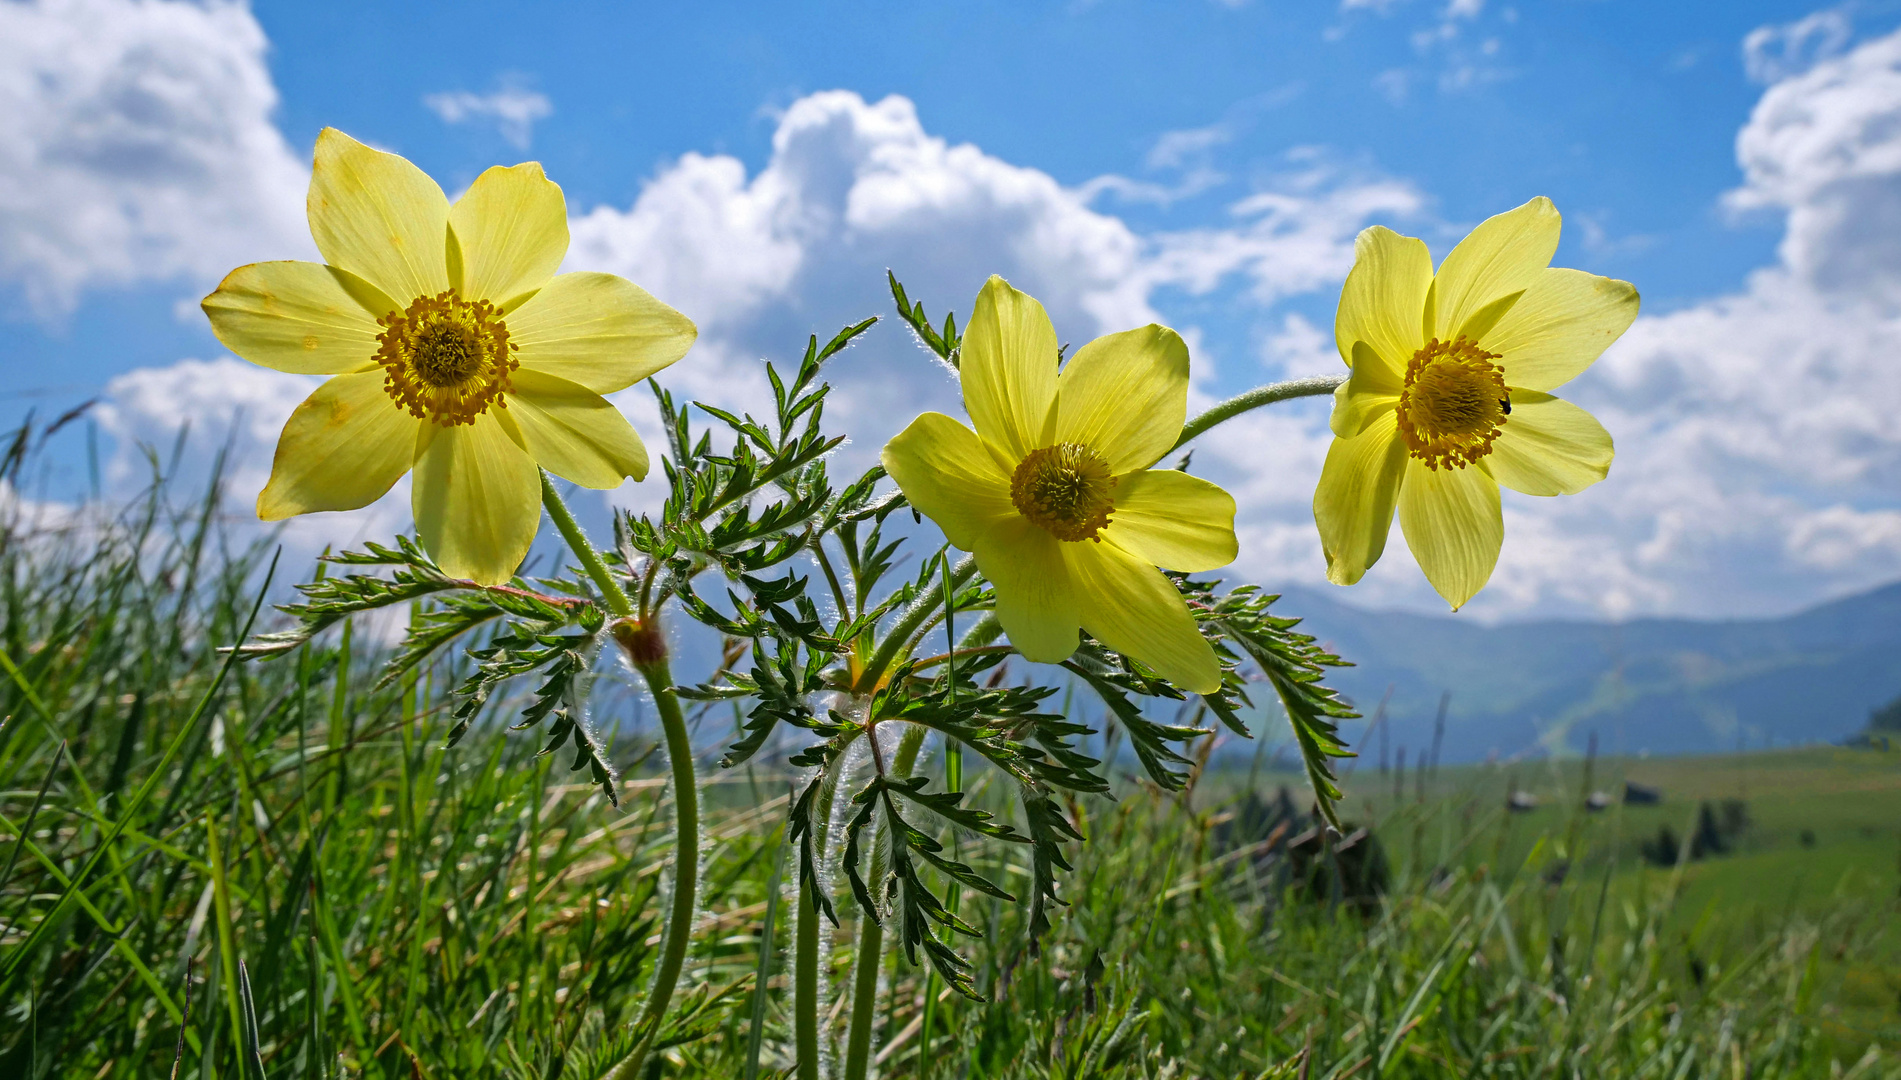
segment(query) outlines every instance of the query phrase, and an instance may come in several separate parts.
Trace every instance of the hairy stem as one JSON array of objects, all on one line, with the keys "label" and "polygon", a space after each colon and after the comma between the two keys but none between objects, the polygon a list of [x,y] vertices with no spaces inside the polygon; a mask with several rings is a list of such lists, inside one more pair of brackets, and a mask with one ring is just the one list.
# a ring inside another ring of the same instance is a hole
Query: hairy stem
[{"label": "hairy stem", "polygon": [[625,592],[615,580],[557,492],[548,473],[544,470],[540,472],[543,504],[557,528],[585,571],[600,590],[609,609],[617,616],[625,617],[634,615],[634,609]]},{"label": "hairy stem", "polygon": [[[633,1051],[607,1071],[604,1080],[627,1080],[638,1075],[649,1054],[685,962],[696,907],[700,827],[697,785],[690,738],[665,655],[635,665],[652,693],[666,741],[675,801],[675,881],[670,912],[663,934],[660,958],[646,1003],[634,1027],[641,1035]],[[635,616],[635,608],[579,526],[554,487],[546,471],[541,474],[544,507],[615,615],[625,618]],[[651,612],[641,611],[640,618],[651,623]]]},{"label": "hairy stem", "polygon": [[[943,591],[933,588],[922,592],[900,616],[874,654],[859,681],[860,691],[869,694],[921,627],[935,615],[944,599]],[[951,576],[954,586],[960,586],[976,573],[975,557],[967,556],[953,568]]]},{"label": "hairy stem", "polygon": [[[821,912],[802,888],[799,892],[795,933],[794,989],[794,1021],[797,1058],[796,1080],[822,1080],[819,1014]],[[825,772],[812,814],[815,857],[823,864],[832,808],[845,757],[841,751]]]},{"label": "hairy stem", "polygon": [[1279,401],[1302,397],[1330,394],[1348,379],[1343,375],[1328,375],[1289,380],[1258,387],[1215,405],[1186,424],[1172,450],[1180,447],[1217,425],[1248,411]]},{"label": "hairy stem", "polygon": [[[882,964],[883,928],[871,912],[862,912],[854,973],[853,995],[843,1080],[865,1080],[869,1064],[872,1029],[875,1023],[878,980]],[[905,730],[886,774],[895,780],[909,777],[927,731],[922,726],[912,725]],[[883,842],[892,842],[887,836],[882,843],[873,844],[871,875],[867,880],[876,893],[889,867]]]}]

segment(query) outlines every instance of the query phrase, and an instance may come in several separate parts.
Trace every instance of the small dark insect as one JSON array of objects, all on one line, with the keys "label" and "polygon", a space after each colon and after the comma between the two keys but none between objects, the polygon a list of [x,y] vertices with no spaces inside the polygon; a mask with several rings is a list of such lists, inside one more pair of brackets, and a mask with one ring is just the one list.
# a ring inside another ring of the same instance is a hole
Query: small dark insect
[{"label": "small dark insect", "polygon": [[1510,398],[1500,400],[1501,411],[1506,415],[1510,415],[1512,408]]}]

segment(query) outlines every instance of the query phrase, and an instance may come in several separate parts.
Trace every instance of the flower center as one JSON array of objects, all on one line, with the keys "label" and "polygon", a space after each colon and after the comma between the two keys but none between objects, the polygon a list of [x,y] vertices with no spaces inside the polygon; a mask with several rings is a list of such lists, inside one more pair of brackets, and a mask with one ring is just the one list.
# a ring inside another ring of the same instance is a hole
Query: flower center
[{"label": "flower center", "polygon": [[394,402],[417,418],[425,418],[445,427],[471,423],[492,405],[505,409],[504,393],[511,389],[509,374],[519,367],[500,309],[485,301],[468,302],[449,290],[432,297],[417,297],[403,313],[386,315],[378,323],[383,326],[375,361],[384,368],[386,390]]},{"label": "flower center", "polygon": [[1031,452],[1017,468],[1012,478],[1011,499],[1020,513],[1062,541],[1098,539],[1098,532],[1109,525],[1115,481],[1104,458],[1088,446],[1076,443],[1063,443]]},{"label": "flower center", "polygon": [[1463,468],[1489,453],[1512,408],[1501,367],[1490,362],[1501,355],[1481,350],[1471,339],[1462,336],[1449,343],[1435,338],[1414,354],[1406,370],[1403,389],[1396,413],[1399,431],[1412,455],[1431,468]]}]

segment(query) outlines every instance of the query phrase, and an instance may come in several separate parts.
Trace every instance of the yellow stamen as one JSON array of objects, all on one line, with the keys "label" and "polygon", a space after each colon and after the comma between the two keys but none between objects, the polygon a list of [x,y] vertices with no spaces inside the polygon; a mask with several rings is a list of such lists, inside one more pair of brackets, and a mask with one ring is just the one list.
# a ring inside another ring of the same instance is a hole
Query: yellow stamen
[{"label": "yellow stamen", "polygon": [[1031,452],[1016,469],[1011,484],[1011,499],[1020,513],[1062,541],[1099,540],[1098,532],[1109,525],[1115,483],[1105,458],[1084,444],[1064,443]]},{"label": "yellow stamen", "polygon": [[1464,468],[1489,453],[1510,413],[1510,399],[1501,367],[1490,362],[1500,355],[1482,350],[1470,339],[1462,336],[1449,343],[1434,338],[1414,354],[1406,370],[1403,390],[1396,411],[1398,430],[1413,456],[1432,468]]},{"label": "yellow stamen", "polygon": [[449,290],[432,297],[417,297],[402,314],[384,315],[376,360],[385,370],[385,388],[394,402],[418,418],[425,418],[445,427],[471,423],[491,406],[506,408],[505,393],[511,389],[509,375],[519,367],[500,309],[485,300],[470,303]]}]

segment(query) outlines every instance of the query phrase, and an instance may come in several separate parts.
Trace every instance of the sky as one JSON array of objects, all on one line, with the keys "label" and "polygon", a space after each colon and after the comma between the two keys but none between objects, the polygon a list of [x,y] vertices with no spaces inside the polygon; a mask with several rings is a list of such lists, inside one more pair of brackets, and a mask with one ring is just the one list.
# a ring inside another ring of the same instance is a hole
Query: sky
[{"label": "sky", "polygon": [[[1546,500],[1506,493],[1506,547],[1491,584],[1460,618],[1774,615],[1901,578],[1901,2],[1379,0],[848,4],[244,4],[174,0],[0,0],[0,425],[99,402],[51,443],[43,471],[11,498],[49,506],[135,490],[150,467],[143,447],[171,448],[189,423],[181,470],[189,479],[230,446],[233,528],[265,480],[278,428],[314,382],[236,361],[214,339],[196,303],[231,267],[268,259],[316,257],[302,213],[312,143],[325,125],[411,158],[455,195],[488,165],[538,159],[565,191],[573,241],[565,267],[624,274],[697,321],[699,344],[662,378],[677,394],[742,408],[765,400],[758,358],[796,356],[808,335],[891,310],[883,273],[891,268],[932,313],[967,310],[986,275],[999,272],[1046,303],[1065,342],[1158,321],[1181,330],[1195,357],[1191,410],[1270,379],[1343,370],[1329,328],[1358,230],[1379,223],[1425,238],[1438,257],[1482,218],[1546,194],[1566,217],[1556,263],[1635,282],[1644,314],[1596,366],[1559,392],[1598,415],[1619,445],[1609,479],[1577,496]],[[1319,588],[1325,567],[1309,504],[1328,440],[1324,399],[1252,413],[1201,439],[1193,467],[1237,495],[1241,554],[1231,576]],[[831,422],[851,437],[840,466],[858,469],[918,410],[958,411],[955,382],[888,319],[835,364]],[[301,552],[407,528],[406,488],[364,511],[298,519],[284,535]],[[1361,606],[1443,612],[1395,533],[1383,562],[1340,598]],[[616,399],[654,443],[652,402],[637,388]],[[651,482],[610,493],[614,506],[647,507],[659,498]]]}]

